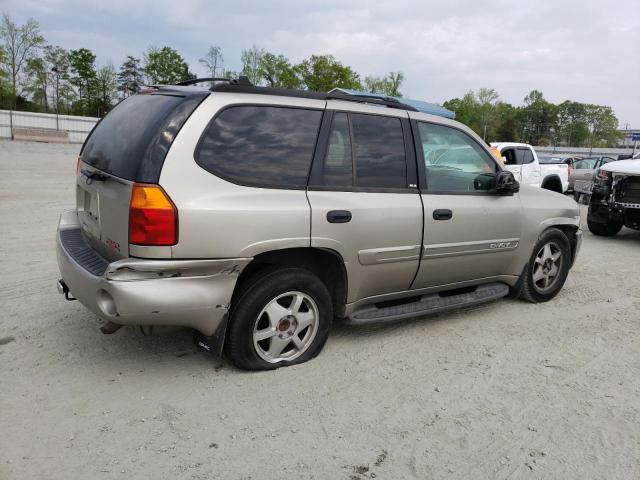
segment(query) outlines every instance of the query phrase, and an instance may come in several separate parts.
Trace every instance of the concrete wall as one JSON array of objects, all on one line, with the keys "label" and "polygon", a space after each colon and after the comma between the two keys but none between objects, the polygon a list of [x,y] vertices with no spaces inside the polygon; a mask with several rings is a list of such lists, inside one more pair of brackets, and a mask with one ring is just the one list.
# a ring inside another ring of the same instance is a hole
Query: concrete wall
[{"label": "concrete wall", "polygon": [[[87,117],[60,115],[58,121],[59,129],[68,131],[70,143],[83,143],[88,134],[99,119],[94,117]],[[13,111],[13,127],[36,128],[42,128],[56,130],[56,115],[52,114],[25,112],[19,112]],[[11,138],[10,125],[10,112],[6,110],[0,110],[0,138]]]},{"label": "concrete wall", "polygon": [[570,154],[586,156],[595,155],[607,155],[630,154],[634,151],[632,149],[618,148],[595,148],[563,147],[553,147],[533,146],[537,153],[553,154],[551,153],[560,154]]}]

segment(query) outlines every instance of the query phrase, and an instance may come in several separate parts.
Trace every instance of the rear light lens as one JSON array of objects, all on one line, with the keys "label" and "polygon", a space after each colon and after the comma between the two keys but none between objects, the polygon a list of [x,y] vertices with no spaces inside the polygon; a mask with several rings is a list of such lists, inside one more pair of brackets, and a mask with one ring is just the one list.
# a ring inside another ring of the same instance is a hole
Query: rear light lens
[{"label": "rear light lens", "polygon": [[608,179],[611,172],[603,170],[598,170],[597,175],[600,178],[604,180]]},{"label": "rear light lens", "polygon": [[160,186],[151,184],[134,184],[132,190],[129,214],[129,243],[133,244],[151,246],[165,246],[176,245],[178,238],[178,212],[172,201]]}]

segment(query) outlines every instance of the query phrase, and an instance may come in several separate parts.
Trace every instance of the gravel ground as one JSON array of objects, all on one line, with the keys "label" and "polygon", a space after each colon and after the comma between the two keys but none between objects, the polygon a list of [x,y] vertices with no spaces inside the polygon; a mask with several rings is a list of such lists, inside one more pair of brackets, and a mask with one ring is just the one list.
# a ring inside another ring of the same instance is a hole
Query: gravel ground
[{"label": "gravel ground", "polygon": [[74,159],[79,147],[5,142],[0,147],[0,479],[135,479],[416,478],[566,478],[640,478],[640,276],[640,233],[625,229],[614,239],[595,238],[586,230],[582,253],[561,294],[548,304],[534,305],[510,299],[462,311],[370,328],[335,326],[323,353],[310,363],[266,373],[240,372],[227,362],[195,350],[188,330],[164,331],[147,338],[131,327],[108,337],[98,332],[99,321],[78,303],[65,302],[54,290],[58,275],[53,244],[58,212],[74,205]]}]

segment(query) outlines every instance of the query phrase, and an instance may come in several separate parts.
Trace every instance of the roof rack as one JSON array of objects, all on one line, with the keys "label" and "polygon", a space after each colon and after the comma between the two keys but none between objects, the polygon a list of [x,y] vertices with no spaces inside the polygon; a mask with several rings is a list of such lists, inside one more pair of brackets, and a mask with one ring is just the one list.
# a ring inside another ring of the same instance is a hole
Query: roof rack
[{"label": "roof rack", "polygon": [[209,77],[197,78],[184,81],[176,83],[175,85],[180,86],[188,86],[206,82],[225,82],[231,84],[238,85],[253,86],[253,85],[246,76],[240,76],[236,79],[233,79],[221,77]]},{"label": "roof rack", "polygon": [[391,108],[414,111],[418,111],[415,107],[403,103],[396,99],[389,97],[380,98],[375,96],[361,95],[357,96],[345,94],[337,92],[331,93],[326,93],[302,90],[254,86],[247,79],[245,83],[240,80],[244,77],[239,77],[238,82],[220,83],[216,83],[209,89],[214,92],[247,93],[269,95],[325,100],[336,100],[385,106]]}]

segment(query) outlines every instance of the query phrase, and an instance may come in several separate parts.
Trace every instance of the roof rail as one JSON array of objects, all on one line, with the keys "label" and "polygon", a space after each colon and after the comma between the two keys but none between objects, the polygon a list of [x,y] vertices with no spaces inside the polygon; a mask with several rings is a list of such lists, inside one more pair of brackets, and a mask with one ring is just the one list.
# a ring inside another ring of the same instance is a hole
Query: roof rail
[{"label": "roof rail", "polygon": [[240,83],[241,76],[236,83],[216,83],[209,90],[216,92],[244,93],[270,95],[312,99],[325,100],[336,100],[385,106],[391,108],[414,111],[418,111],[415,107],[403,103],[396,99],[388,97],[383,98],[363,95],[357,96],[340,93],[327,93],[301,90],[254,86],[250,82]]},{"label": "roof rail", "polygon": [[253,85],[246,76],[240,76],[236,79],[233,79],[221,77],[209,77],[197,78],[184,81],[176,83],[175,85],[180,86],[188,86],[206,82],[225,82],[230,84],[250,86],[254,86]]},{"label": "roof rail", "polygon": [[337,100],[378,105],[385,106],[391,108],[413,111],[418,111],[415,107],[403,103],[396,99],[389,97],[380,98],[380,97],[365,95],[360,95],[356,96],[338,93],[329,93],[326,97],[327,100]]}]

